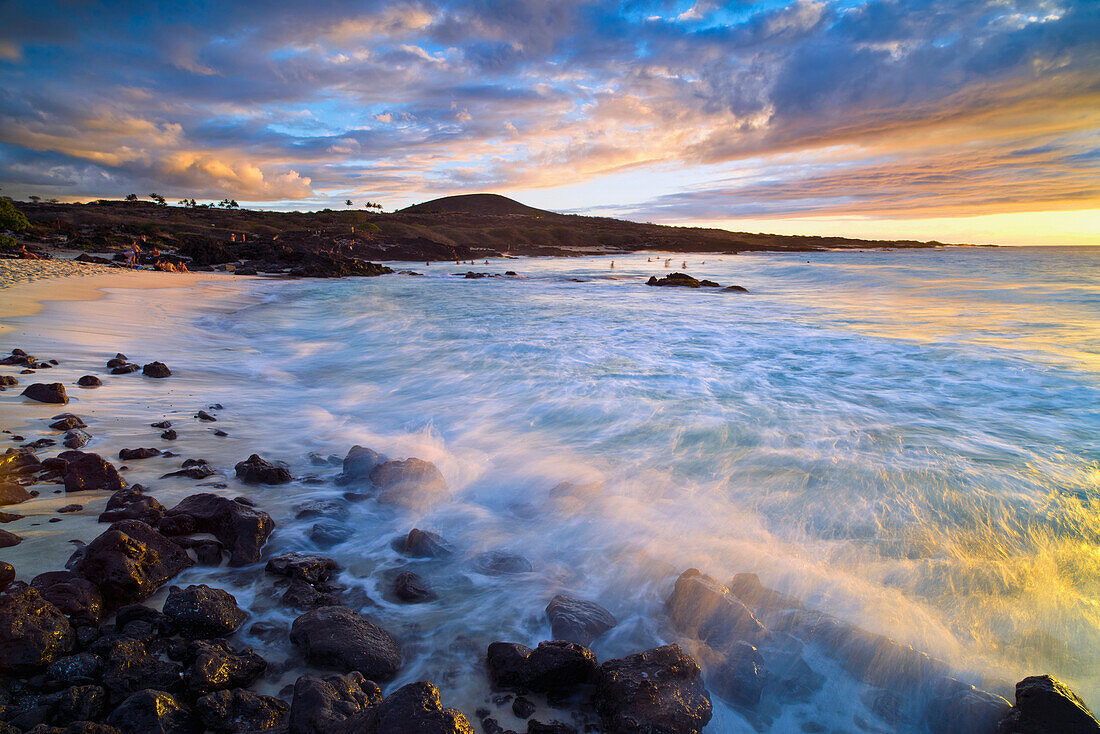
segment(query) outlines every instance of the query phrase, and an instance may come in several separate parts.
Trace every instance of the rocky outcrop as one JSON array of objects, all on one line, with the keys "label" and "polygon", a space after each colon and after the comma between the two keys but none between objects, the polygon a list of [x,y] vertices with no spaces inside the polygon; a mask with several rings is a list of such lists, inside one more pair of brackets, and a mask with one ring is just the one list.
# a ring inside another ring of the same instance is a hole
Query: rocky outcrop
[{"label": "rocky outcrop", "polygon": [[235,597],[226,591],[201,584],[187,586],[186,588],[172,587],[163,608],[163,613],[174,622],[177,629],[186,637],[195,638],[222,637],[233,633],[249,615],[237,605]]},{"label": "rocky outcrop", "polygon": [[232,500],[209,493],[199,493],[186,498],[167,512],[160,526],[169,535],[203,532],[212,534],[230,550],[230,566],[245,565],[259,561],[261,548],[274,528],[274,522],[268,514],[251,506],[240,498]]},{"label": "rocky outcrop", "polygon": [[29,399],[39,402],[53,404],[68,404],[68,398],[64,386],[60,383],[35,383],[28,386],[21,394]]},{"label": "rocky outcrop", "polygon": [[654,286],[677,287],[687,287],[691,288],[710,287],[717,288],[722,287],[718,283],[708,280],[700,280],[684,273],[674,272],[662,278],[658,278],[652,275],[645,285]]},{"label": "rocky outcrop", "polygon": [[290,635],[291,641],[301,647],[308,661],[319,667],[349,672],[357,670],[372,680],[383,681],[393,678],[402,665],[402,650],[396,639],[381,627],[366,620],[349,607],[329,606],[310,611],[298,617],[293,623]]},{"label": "rocky outcrop", "polygon": [[249,484],[268,484],[272,485],[283,484],[291,481],[292,477],[290,473],[286,468],[270,463],[256,454],[252,454],[244,461],[235,464],[235,473],[242,482]]},{"label": "rocky outcrop", "polygon": [[7,674],[30,675],[39,672],[54,659],[66,654],[73,648],[74,636],[70,623],[63,613],[31,587],[10,588],[0,594],[0,670]]},{"label": "rocky outcrop", "polygon": [[574,642],[587,647],[592,641],[617,625],[617,620],[610,612],[594,602],[581,600],[565,595],[555,595],[548,604],[545,611],[552,628],[553,639]]},{"label": "rocky outcrop", "polygon": [[367,708],[364,712],[352,717],[334,731],[334,734],[474,734],[474,730],[463,714],[455,709],[446,709],[442,707],[438,689],[429,682],[415,682],[402,687],[385,698],[381,703]]},{"label": "rocky outcrop", "polygon": [[382,702],[382,692],[376,684],[366,679],[357,670],[345,675],[336,675],[323,678],[308,676],[299,677],[295,683],[289,721],[289,734],[330,734],[349,719]]},{"label": "rocky outcrop", "polygon": [[76,553],[70,563],[72,569],[98,586],[108,606],[115,607],[145,599],[172,577],[194,564],[185,551],[145,523],[135,520],[124,520],[112,524],[110,528]]},{"label": "rocky outcrop", "polygon": [[665,734],[696,734],[709,722],[712,712],[710,697],[703,684],[698,664],[676,644],[664,646],[603,663],[598,672],[594,702],[607,734],[649,734],[656,731]]},{"label": "rocky outcrop", "polygon": [[1059,680],[1049,675],[1029,676],[1015,685],[1015,705],[997,727],[996,734],[1098,734],[1100,726],[1092,713],[1081,699]]}]

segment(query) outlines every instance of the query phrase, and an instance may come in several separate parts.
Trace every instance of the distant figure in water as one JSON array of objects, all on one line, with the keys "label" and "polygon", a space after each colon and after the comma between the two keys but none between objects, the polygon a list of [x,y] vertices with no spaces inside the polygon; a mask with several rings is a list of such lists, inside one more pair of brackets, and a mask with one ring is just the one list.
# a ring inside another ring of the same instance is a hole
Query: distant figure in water
[{"label": "distant figure in water", "polygon": [[484,264],[487,265],[489,264],[489,261],[487,260],[485,260]]},{"label": "distant figure in water", "polygon": [[682,269],[686,269],[687,268],[686,263],[686,261],[685,260],[682,264]]},{"label": "distant figure in water", "polygon": [[669,258],[665,260],[664,265],[667,269],[668,268],[670,264],[671,258]]},{"label": "distant figure in water", "polygon": [[611,261],[610,265],[610,269],[613,269],[614,267],[614,261]]},{"label": "distant figure in water", "polygon": [[647,257],[647,263],[651,262],[651,258]]},{"label": "distant figure in water", "polygon": [[430,261],[426,261],[426,266],[430,266]]}]

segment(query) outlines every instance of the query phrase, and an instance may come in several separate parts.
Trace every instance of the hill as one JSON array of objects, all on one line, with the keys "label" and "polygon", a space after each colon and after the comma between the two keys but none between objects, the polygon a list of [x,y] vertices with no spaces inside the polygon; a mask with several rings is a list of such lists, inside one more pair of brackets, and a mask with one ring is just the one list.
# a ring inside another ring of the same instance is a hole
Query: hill
[{"label": "hill", "polygon": [[399,213],[418,214],[432,214],[459,213],[481,215],[504,216],[510,215],[541,216],[550,215],[554,213],[527,206],[502,195],[487,193],[448,196],[421,203],[402,209]]},{"label": "hill", "polygon": [[119,260],[134,241],[194,268],[235,264],[239,267],[341,273],[361,267],[352,262],[371,260],[409,261],[470,260],[506,256],[570,256],[626,253],[647,250],[687,253],[733,253],[749,251],[808,251],[843,248],[916,248],[937,246],[935,242],[861,240],[836,237],[791,236],[737,232],[711,228],[677,227],[542,211],[493,193],[441,198],[389,214],[358,210],[325,210],[317,212],[288,212],[163,206],[147,202],[101,201],[86,204],[16,203],[30,221],[30,228],[19,234],[19,245],[45,252],[58,249],[79,250]]}]

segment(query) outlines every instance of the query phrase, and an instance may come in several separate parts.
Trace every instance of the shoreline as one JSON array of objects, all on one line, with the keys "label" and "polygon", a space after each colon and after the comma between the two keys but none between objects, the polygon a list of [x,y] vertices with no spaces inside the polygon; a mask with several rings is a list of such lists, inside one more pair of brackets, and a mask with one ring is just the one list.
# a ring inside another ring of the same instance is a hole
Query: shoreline
[{"label": "shoreline", "polygon": [[[73,302],[84,300],[101,300],[117,291],[155,291],[174,288],[201,285],[206,281],[234,281],[242,279],[248,276],[227,275],[211,278],[211,273],[194,273],[189,276],[171,273],[146,273],[153,278],[142,278],[140,273],[122,273],[123,279],[117,279],[110,276],[82,276],[75,294],[67,294],[75,297],[54,298],[49,284],[57,285],[57,279],[48,279],[43,282],[26,284],[18,287],[26,288],[21,297],[24,310],[29,310],[28,314],[13,317],[17,319],[37,314],[48,308],[50,303]],[[801,608],[801,602],[790,598],[780,599],[783,595],[759,585],[758,581],[754,584],[752,578],[735,578],[736,584],[731,581],[728,588],[714,578],[691,575],[691,571],[687,571],[679,577],[684,581],[683,587],[692,587],[684,594],[692,600],[687,606],[696,607],[705,602],[710,603],[739,612],[744,609],[746,614],[751,607],[758,619],[777,629],[782,629],[782,615]],[[827,615],[821,615],[815,618],[803,617],[801,624],[790,629],[799,634],[804,634],[812,639],[815,633],[811,632],[816,624],[834,625],[836,629],[842,629],[845,637],[845,644],[851,644],[868,649],[880,649],[875,646],[886,644],[877,636]],[[944,692],[951,694],[943,698],[952,702],[947,710],[955,712],[954,706],[963,707],[967,705],[972,707],[984,705],[1002,715],[1008,702],[972,688],[964,684],[960,684],[956,687]],[[672,661],[689,667],[695,665],[696,659],[706,667],[712,670],[718,667],[720,660],[710,657],[716,654],[702,641],[698,640],[691,646],[685,645],[686,653],[681,653],[683,658],[668,651],[662,654],[671,656]],[[164,381],[150,380],[138,377],[117,377],[118,381],[128,380],[140,390],[144,390],[154,396],[149,398],[149,415],[154,416],[160,413],[166,400],[162,394],[150,392],[165,387],[175,388],[172,377]],[[93,412],[89,413],[79,402],[72,406],[36,406],[26,403],[13,403],[9,404],[5,402],[7,407],[22,408],[24,412],[39,413],[44,416],[71,410],[84,416],[93,415],[102,421],[115,420],[111,414],[111,405],[97,415]],[[910,665],[915,666],[918,671],[931,659],[912,649],[905,646],[891,647],[884,648],[889,661],[903,668]],[[251,698],[236,691],[251,692],[247,685],[239,685],[233,689],[234,702],[247,700],[251,704],[266,706],[269,712],[277,712],[280,707],[270,696],[255,694],[251,694]],[[861,668],[858,656],[852,663],[856,670],[863,670],[866,675],[874,676],[867,683],[893,689],[900,684],[909,684],[914,679],[907,677],[901,681],[888,675],[884,678],[874,677],[882,675],[884,671]],[[266,515],[270,509],[272,487],[246,487],[250,496],[256,496],[255,511]],[[690,614],[679,615],[679,621],[674,614],[672,622],[684,638],[695,638],[699,636],[697,620],[693,621]],[[327,675],[327,673],[319,673],[315,667],[298,664],[289,668],[281,662],[272,666],[273,671],[279,671],[283,674],[295,674],[318,680],[315,676]],[[287,593],[294,591],[300,595],[340,593],[331,589],[326,582],[310,583],[310,589],[291,583],[287,588]],[[203,453],[201,444],[194,444],[186,434],[181,441],[171,443],[172,448],[181,452],[180,459],[192,455]],[[166,596],[166,587],[173,582],[170,578],[161,588],[142,600],[152,606],[151,612],[162,615],[154,609],[159,609]],[[117,622],[110,626],[115,634],[129,635],[148,634],[148,630],[130,626],[141,623],[141,619],[121,625]],[[155,492],[157,497],[164,500],[164,507],[173,507],[181,497],[181,493],[163,490],[163,482],[158,482]],[[103,491],[73,496],[76,501],[86,502],[97,509],[110,492]],[[682,680],[681,684],[694,695],[698,695],[702,685],[702,678],[697,673]],[[535,693],[525,692],[521,694],[529,699],[536,699],[540,705],[539,720],[546,720],[541,715],[548,710],[541,705],[544,699],[544,694],[537,691]],[[233,605],[239,604],[247,611],[251,611],[250,599],[251,595],[247,597],[238,595],[237,599],[233,599]],[[149,644],[168,644],[170,635],[166,636],[160,632],[153,634]],[[270,580],[271,573],[266,574],[261,567],[248,569],[246,573]],[[209,583],[219,588],[224,584],[223,577],[202,578],[201,583]],[[280,696],[287,700],[282,703],[291,705],[285,707],[293,718],[294,704],[291,700],[292,696],[285,692]],[[107,530],[108,523],[90,525],[97,537]],[[192,496],[196,493],[206,493],[210,491],[191,484],[186,486]],[[152,498],[152,494],[142,494],[138,497],[131,497],[132,502],[141,503]],[[772,652],[761,634],[760,648],[766,652],[770,661]],[[189,405],[199,406],[203,404],[198,396],[188,395]],[[502,714],[493,711],[493,716],[482,716],[479,709],[477,719],[491,719],[495,722]],[[50,500],[54,504],[59,504],[63,500],[68,502],[69,494],[64,494]],[[506,690],[513,688],[525,688],[526,684],[517,686],[514,679],[502,687]],[[148,282],[152,280],[169,282],[150,286],[134,283],[142,280]],[[64,362],[77,361],[66,354],[58,354],[62,359],[62,367],[68,367]],[[718,696],[717,690],[708,678],[709,696]],[[457,726],[452,729],[431,729],[430,731],[448,732],[466,731]],[[475,710],[464,708],[462,713],[472,721]],[[104,452],[104,458],[113,463],[120,463],[112,454]],[[222,425],[229,427],[230,423],[220,416],[221,422],[211,423],[212,427]],[[52,381],[50,370],[40,373],[41,379]],[[723,618],[723,623],[738,624],[738,618]],[[0,289],[0,298],[4,298],[11,292],[9,288]],[[944,671],[928,662],[933,673],[939,674]],[[294,702],[298,700],[298,686],[295,681],[293,693]],[[264,657],[269,657],[264,648],[252,643]],[[569,647],[571,652],[587,660],[584,654]],[[261,466],[257,470],[264,472],[272,471],[271,467]],[[566,688],[580,690],[584,686],[574,686],[571,682]],[[516,665],[524,669],[527,663],[516,660]],[[18,510],[17,506],[0,508],[6,511]],[[189,278],[189,283],[181,285],[180,277]],[[103,352],[107,349],[106,345],[99,345],[97,352]],[[228,549],[232,542],[219,539]],[[346,599],[343,604],[351,604],[357,608],[358,604]],[[180,537],[184,540],[202,540],[172,535],[171,538]],[[240,641],[234,638],[233,648],[240,646]],[[19,387],[13,389],[19,390],[26,384],[21,378]],[[199,584],[200,581],[189,576],[187,580]],[[386,696],[386,700],[393,698],[397,690]],[[93,451],[99,453],[103,451],[97,444]],[[228,573],[231,569],[222,566],[219,570]],[[246,572],[239,569],[232,572],[239,575]],[[484,651],[474,652],[470,655],[484,655]],[[686,727],[670,731],[690,731]],[[499,689],[493,688],[493,695],[499,695]],[[269,560],[269,553],[265,553],[262,560]],[[1,327],[8,317],[6,315],[0,322]],[[249,416],[239,416],[242,420],[247,421]],[[56,356],[43,351],[43,356]],[[61,569],[61,564],[55,564],[54,569]],[[239,458],[244,459],[244,452],[241,450]],[[182,426],[186,422],[179,419],[178,424]],[[32,300],[36,296],[42,300],[36,302]],[[181,365],[186,371],[191,365]],[[188,309],[192,308],[194,304],[185,304]],[[58,537],[54,541],[60,543],[60,536],[55,533]],[[176,510],[168,510],[169,517]],[[244,626],[238,634],[244,635]],[[486,724],[482,726],[488,731],[490,727]],[[155,620],[161,620],[162,616],[156,616]],[[215,474],[212,479],[221,479]],[[218,491],[216,496],[225,496]],[[677,581],[677,590],[682,585]],[[590,675],[601,675],[598,671]],[[679,606],[673,603],[670,598],[671,606]],[[752,598],[756,600],[756,604],[751,603]],[[347,458],[343,464],[347,467]],[[240,477],[240,468],[236,472]],[[511,643],[493,643],[504,645]],[[706,694],[707,689],[703,688],[703,693]],[[181,700],[184,694],[178,694]],[[35,378],[28,378],[28,383]],[[112,497],[119,497],[116,492]],[[492,655],[492,648],[490,648],[490,658]],[[148,357],[156,358],[156,354]],[[268,490],[266,498],[264,490]],[[211,569],[207,573],[215,573]],[[29,578],[21,574],[21,578]],[[106,615],[103,619],[111,619]],[[923,680],[922,675],[916,677]],[[504,709],[512,709],[510,705]],[[445,697],[444,705],[448,704]],[[13,344],[5,346],[20,346]],[[285,635],[285,630],[279,633]],[[617,731],[612,728],[607,731]],[[603,661],[605,665],[610,661]],[[413,683],[409,686],[421,684]],[[378,698],[382,698],[379,691]],[[249,635],[253,634],[250,628]],[[596,663],[593,657],[592,664]],[[978,728],[973,731],[982,731]],[[358,624],[352,620],[353,625]],[[821,640],[817,643],[824,644]],[[200,706],[196,701],[195,706]],[[589,665],[585,661],[584,666]],[[138,604],[143,602],[139,599]],[[193,450],[197,447],[198,451]]]}]

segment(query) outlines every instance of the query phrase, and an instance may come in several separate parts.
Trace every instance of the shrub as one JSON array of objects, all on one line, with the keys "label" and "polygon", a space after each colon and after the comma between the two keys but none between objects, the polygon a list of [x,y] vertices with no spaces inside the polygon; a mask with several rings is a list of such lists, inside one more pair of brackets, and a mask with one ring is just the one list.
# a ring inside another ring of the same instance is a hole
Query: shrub
[{"label": "shrub", "polygon": [[29,227],[29,223],[27,219],[14,205],[10,199],[4,198],[0,198],[0,230],[23,231]]}]

